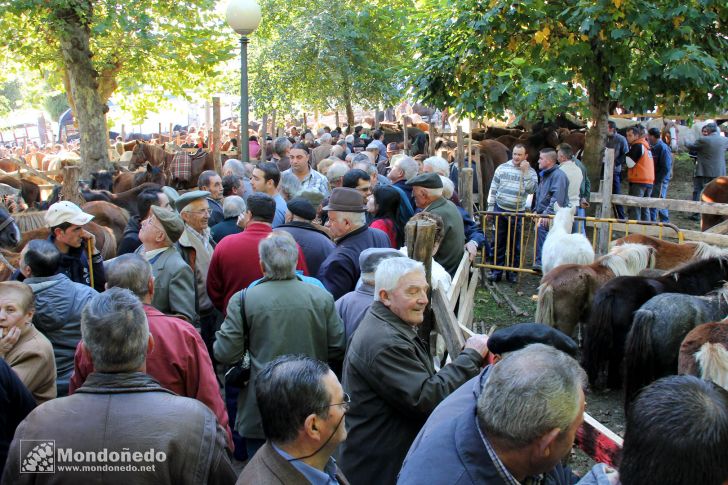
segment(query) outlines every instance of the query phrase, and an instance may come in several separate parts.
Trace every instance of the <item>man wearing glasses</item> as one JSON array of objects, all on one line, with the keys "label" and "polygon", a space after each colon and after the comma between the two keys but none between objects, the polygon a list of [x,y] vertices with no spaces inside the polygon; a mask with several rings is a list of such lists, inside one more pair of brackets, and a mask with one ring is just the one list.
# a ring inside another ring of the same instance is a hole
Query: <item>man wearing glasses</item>
[{"label": "man wearing glasses", "polygon": [[272,361],[262,369],[256,380],[255,389],[267,441],[245,467],[237,483],[242,484],[273,483],[289,484],[300,483],[331,484],[348,484],[346,479],[336,465],[332,455],[338,445],[346,439],[345,416],[350,406],[350,397],[344,391],[336,376],[326,364],[310,357],[285,355]]}]

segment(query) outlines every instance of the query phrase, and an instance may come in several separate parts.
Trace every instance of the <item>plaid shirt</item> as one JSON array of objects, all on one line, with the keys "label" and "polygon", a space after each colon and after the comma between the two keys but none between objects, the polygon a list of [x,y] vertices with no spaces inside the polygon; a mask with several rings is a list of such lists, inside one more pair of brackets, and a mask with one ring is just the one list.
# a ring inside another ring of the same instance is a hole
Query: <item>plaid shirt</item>
[{"label": "plaid shirt", "polygon": [[[301,186],[303,190],[316,190],[322,193],[326,197],[330,195],[329,186],[327,177],[313,169],[310,169],[309,173],[301,182]],[[282,174],[293,173],[291,168],[282,172]]]},{"label": "plaid shirt", "polygon": [[476,415],[475,420],[475,425],[487,451],[500,477],[506,485],[542,485],[544,476],[540,475],[533,477],[526,477],[523,482],[519,482],[509,471],[500,459],[494,449],[481,430]]}]

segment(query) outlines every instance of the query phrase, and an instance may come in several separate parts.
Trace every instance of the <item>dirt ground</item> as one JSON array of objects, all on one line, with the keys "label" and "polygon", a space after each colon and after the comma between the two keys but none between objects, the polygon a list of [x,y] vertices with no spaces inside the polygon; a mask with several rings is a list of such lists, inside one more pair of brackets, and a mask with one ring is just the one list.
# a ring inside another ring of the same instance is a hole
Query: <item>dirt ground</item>
[{"label": "dirt ground", "polygon": [[[482,286],[478,288],[475,298],[474,321],[474,331],[486,332],[493,327],[501,328],[520,323],[535,321],[536,303],[534,297],[538,292],[540,276],[522,273],[517,284],[511,284],[504,281],[495,284],[495,297],[492,290]],[[623,393],[619,391],[598,391],[588,390],[586,398],[586,411],[602,424],[622,437],[624,430]],[[673,199],[692,200],[692,185],[693,163],[687,154],[677,154],[674,159],[673,174],[667,197]],[[574,449],[570,459],[570,466],[580,475],[586,472],[595,463],[580,450]],[[699,230],[699,222],[688,219],[691,213],[670,212],[670,221],[682,229]],[[515,312],[507,302],[503,295],[508,298],[521,313]],[[623,183],[622,193],[627,194],[627,189]],[[492,233],[487,236],[492,242]]]}]

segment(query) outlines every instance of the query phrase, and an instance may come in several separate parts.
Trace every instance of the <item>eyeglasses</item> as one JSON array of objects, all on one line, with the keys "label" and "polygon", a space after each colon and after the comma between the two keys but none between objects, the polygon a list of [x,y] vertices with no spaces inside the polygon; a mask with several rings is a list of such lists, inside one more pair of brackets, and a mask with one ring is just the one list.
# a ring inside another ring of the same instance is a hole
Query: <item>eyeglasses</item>
[{"label": "eyeglasses", "polygon": [[209,209],[202,209],[194,211],[185,211],[185,212],[193,214],[202,215],[206,213],[206,214],[210,215],[212,212],[212,210],[208,208]]},{"label": "eyeglasses", "polygon": [[344,412],[348,412],[350,408],[351,403],[351,399],[349,394],[345,392],[343,397],[344,401],[343,402],[330,404],[324,407],[323,409],[328,409],[329,407],[336,406],[342,406]]}]

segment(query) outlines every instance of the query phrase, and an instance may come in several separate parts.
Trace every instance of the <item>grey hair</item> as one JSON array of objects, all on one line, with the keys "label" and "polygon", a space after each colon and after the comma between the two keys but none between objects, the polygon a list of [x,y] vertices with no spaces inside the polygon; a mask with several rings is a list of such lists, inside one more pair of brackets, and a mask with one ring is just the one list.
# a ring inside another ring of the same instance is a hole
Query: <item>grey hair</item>
[{"label": "grey hair", "polygon": [[453,195],[455,188],[453,181],[448,178],[448,177],[440,175],[443,185],[441,195],[445,198],[449,200]]},{"label": "grey hair", "polygon": [[273,145],[273,150],[277,155],[281,157],[285,155],[287,150],[291,148],[291,144],[287,137],[279,137],[274,140]]},{"label": "grey hair", "polygon": [[240,160],[234,159],[228,159],[223,166],[223,173],[229,169],[232,173],[234,175],[241,177],[245,177],[245,171],[244,164]]},{"label": "grey hair", "polygon": [[370,164],[370,157],[363,153],[357,153],[352,156],[351,160],[352,166],[353,164],[362,163],[366,163]]},{"label": "grey hair", "polygon": [[447,176],[449,172],[449,165],[447,161],[443,158],[439,156],[433,156],[424,160],[423,165],[425,167],[430,167],[435,174]]},{"label": "grey hair", "polygon": [[[352,212],[336,211],[339,215],[339,221],[344,220],[348,220],[354,227],[358,228],[366,225],[366,213],[362,212]],[[330,219],[333,216],[330,214]]]},{"label": "grey hair", "polygon": [[138,370],[145,363],[149,336],[149,330],[146,316],[141,301],[129,290],[122,288],[111,288],[94,296],[84,307],[81,318],[81,329],[83,341],[97,372],[129,372]]},{"label": "grey hair", "polygon": [[259,256],[266,277],[271,280],[283,280],[295,278],[295,271],[298,258],[298,248],[295,241],[291,235],[284,231],[273,231],[271,235],[261,241],[258,248]]},{"label": "grey hair", "polygon": [[292,173],[285,173],[282,174],[280,183],[278,189],[282,196],[288,199],[296,197],[300,193],[302,189],[301,183],[299,179]]},{"label": "grey hair", "polygon": [[425,188],[426,191],[431,198],[433,198],[442,197],[444,193],[444,188]]},{"label": "grey hair", "polygon": [[563,434],[576,419],[580,409],[580,396],[586,382],[586,374],[575,359],[552,347],[542,344],[532,344],[520,350],[506,354],[502,360],[492,367],[477,404],[477,418],[481,429],[486,435],[508,449],[518,449],[528,445],[545,434],[558,428]]},{"label": "grey hair", "polygon": [[140,300],[148,295],[148,282],[152,274],[152,268],[149,262],[143,257],[137,254],[129,253],[117,257],[108,262],[105,266],[105,272],[107,288],[117,287],[127,289],[134,293]]},{"label": "grey hair", "polygon": [[404,156],[396,161],[396,166],[404,172],[404,176],[406,180],[408,180],[417,175],[419,168],[418,162],[412,158],[408,156]]},{"label": "grey hair", "polygon": [[375,275],[375,280],[374,301],[380,301],[380,291],[383,290],[390,292],[396,288],[400,279],[405,275],[414,272],[420,272],[425,275],[425,269],[423,263],[404,257],[399,258],[392,258],[381,261],[376,270]]},{"label": "grey hair", "polygon": [[338,161],[333,163],[329,169],[326,174],[327,180],[331,183],[341,178],[349,171],[349,167],[342,161]]},{"label": "grey hair", "polygon": [[247,210],[247,205],[245,201],[242,197],[235,195],[230,195],[225,198],[223,202],[223,214],[224,218],[229,218],[236,217],[243,213]]},{"label": "grey hair", "polygon": [[378,175],[377,169],[375,165],[369,162],[368,158],[366,161],[360,161],[352,163],[352,168],[360,169],[366,172],[370,177],[373,175]]},{"label": "grey hair", "polygon": [[327,143],[331,141],[332,137],[333,136],[329,133],[324,133],[324,134],[320,136],[320,142],[323,143]]}]

